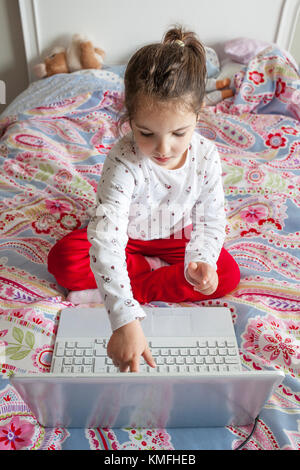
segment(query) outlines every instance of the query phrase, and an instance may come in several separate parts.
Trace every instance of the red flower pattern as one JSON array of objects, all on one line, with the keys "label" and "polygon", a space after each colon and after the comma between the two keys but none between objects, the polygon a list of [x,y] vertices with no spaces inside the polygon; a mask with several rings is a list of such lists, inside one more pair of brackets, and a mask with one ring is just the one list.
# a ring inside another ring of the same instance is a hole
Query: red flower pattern
[{"label": "red flower pattern", "polygon": [[281,147],[285,147],[287,142],[286,138],[282,136],[280,132],[278,132],[273,134],[271,133],[269,134],[266,143],[266,145],[273,148],[273,149],[277,149]]},{"label": "red flower pattern", "polygon": [[249,72],[249,79],[254,82],[255,85],[260,85],[260,84],[265,82],[264,75],[263,73],[256,71],[252,71],[254,72]]}]

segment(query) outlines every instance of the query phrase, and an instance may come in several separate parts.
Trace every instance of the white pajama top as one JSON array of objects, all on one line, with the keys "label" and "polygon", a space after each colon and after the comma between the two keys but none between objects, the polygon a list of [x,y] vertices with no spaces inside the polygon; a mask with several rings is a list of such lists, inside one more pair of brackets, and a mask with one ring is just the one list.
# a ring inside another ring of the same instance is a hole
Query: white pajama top
[{"label": "white pajama top", "polygon": [[125,250],[129,238],[143,240],[166,238],[180,231],[192,223],[193,227],[190,240],[186,247],[185,256],[185,272],[190,261],[207,263],[215,268],[225,237],[226,218],[225,217],[221,162],[217,149],[213,143],[195,132],[192,137],[185,162],[182,167],[172,170],[162,167],[140,152],[134,141],[132,131],[116,143],[105,159],[97,191],[97,203],[88,226],[88,239],[92,245],[90,249],[90,258],[91,268],[105,305],[113,331],[136,319],[145,317],[145,312],[133,296],[127,269]]}]

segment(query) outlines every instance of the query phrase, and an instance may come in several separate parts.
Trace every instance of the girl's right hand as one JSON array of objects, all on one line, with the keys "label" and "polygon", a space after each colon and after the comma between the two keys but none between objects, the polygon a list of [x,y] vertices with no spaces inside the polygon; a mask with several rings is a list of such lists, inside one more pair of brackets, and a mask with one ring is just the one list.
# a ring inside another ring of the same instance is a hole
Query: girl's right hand
[{"label": "girl's right hand", "polygon": [[139,320],[135,320],[114,331],[109,341],[107,348],[107,354],[112,360],[115,366],[120,368],[120,372],[139,372],[140,356],[143,356],[148,365],[154,368],[157,367],[153,358]]}]

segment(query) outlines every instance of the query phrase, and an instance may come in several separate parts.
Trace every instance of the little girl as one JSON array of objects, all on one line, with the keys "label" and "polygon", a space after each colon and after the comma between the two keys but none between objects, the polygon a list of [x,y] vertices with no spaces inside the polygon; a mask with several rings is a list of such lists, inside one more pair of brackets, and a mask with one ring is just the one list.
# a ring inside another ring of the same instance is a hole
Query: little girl
[{"label": "little girl", "polygon": [[[59,241],[49,253],[48,266],[58,283],[72,291],[98,288],[108,313],[113,332],[107,347],[108,355],[121,371],[138,371],[141,355],[151,367],[155,364],[139,321],[146,315],[140,304],[153,301],[182,302],[222,297],[234,289],[240,280],[239,266],[223,247],[226,223],[220,159],[214,144],[194,131],[204,98],[206,75],[206,61],[204,48],[195,35],[180,28],[173,28],[167,32],[162,42],[146,46],[137,51],[129,61],[125,75],[125,103],[126,113],[121,122],[129,121],[131,131],[116,143],[105,159],[97,193],[98,206],[87,228],[76,230]],[[152,264],[158,257],[166,263],[158,268]]]}]

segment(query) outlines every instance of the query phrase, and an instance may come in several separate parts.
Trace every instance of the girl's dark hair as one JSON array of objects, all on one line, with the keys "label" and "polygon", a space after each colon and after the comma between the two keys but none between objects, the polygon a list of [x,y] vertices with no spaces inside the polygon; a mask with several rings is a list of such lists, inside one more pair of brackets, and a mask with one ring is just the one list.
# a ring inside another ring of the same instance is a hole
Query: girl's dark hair
[{"label": "girl's dark hair", "polygon": [[194,32],[185,31],[180,25],[169,30],[165,35],[161,43],[150,44],[139,49],[130,59],[125,72],[125,112],[120,121],[120,125],[132,118],[135,112],[137,100],[142,95],[160,101],[174,100],[178,99],[188,103],[193,111],[198,114],[202,106],[205,91],[206,77],[206,58],[205,49]]}]

